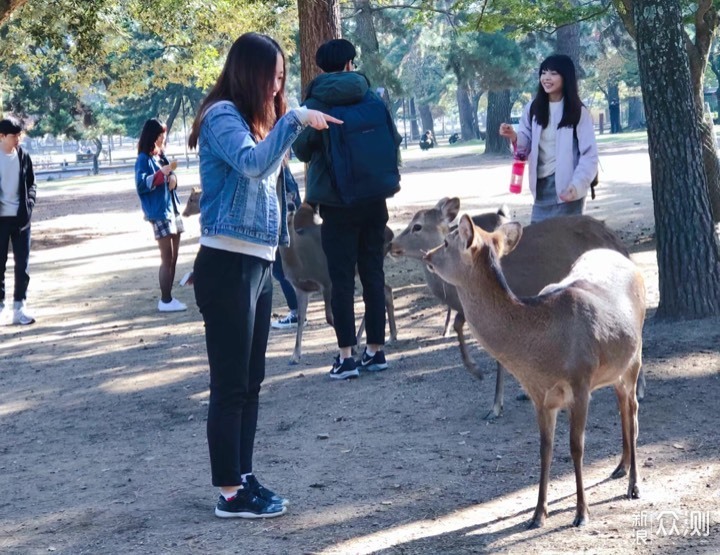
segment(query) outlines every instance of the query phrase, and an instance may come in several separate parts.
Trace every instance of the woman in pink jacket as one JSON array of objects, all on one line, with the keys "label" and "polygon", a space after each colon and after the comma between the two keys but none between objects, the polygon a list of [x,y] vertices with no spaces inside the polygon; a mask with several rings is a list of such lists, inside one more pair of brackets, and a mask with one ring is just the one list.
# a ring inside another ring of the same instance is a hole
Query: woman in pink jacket
[{"label": "woman in pink jacket", "polygon": [[564,55],[552,55],[543,61],[540,67],[538,91],[533,101],[524,107],[517,133],[510,124],[501,124],[499,133],[511,141],[518,154],[527,157],[529,168],[529,186],[534,198],[531,220],[532,224],[557,216],[582,214],[591,183],[598,173],[598,157],[592,116],[579,98],[575,67],[571,59]]}]

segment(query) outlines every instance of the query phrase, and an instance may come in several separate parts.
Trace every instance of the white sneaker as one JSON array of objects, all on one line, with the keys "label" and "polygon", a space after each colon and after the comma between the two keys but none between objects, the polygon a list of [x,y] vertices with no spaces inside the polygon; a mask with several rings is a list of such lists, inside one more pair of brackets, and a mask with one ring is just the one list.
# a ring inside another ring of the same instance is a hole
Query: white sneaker
[{"label": "white sneaker", "polygon": [[12,321],[13,325],[29,325],[34,323],[35,319],[30,315],[26,311],[25,303],[21,301],[22,302],[15,302],[14,305],[13,317]]},{"label": "white sneaker", "polygon": [[174,298],[170,302],[166,303],[161,300],[158,303],[158,311],[163,312],[175,312],[187,310],[187,307],[188,306]]}]

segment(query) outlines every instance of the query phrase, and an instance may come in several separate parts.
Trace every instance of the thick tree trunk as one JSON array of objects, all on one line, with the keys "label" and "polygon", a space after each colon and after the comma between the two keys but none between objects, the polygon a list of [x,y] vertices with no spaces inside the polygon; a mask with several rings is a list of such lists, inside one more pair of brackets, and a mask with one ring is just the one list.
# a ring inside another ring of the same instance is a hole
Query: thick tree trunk
[{"label": "thick tree trunk", "polygon": [[469,92],[466,83],[459,83],[456,93],[460,123],[461,133],[460,133],[462,141],[474,139],[472,106],[470,101]]},{"label": "thick tree trunk", "polygon": [[510,90],[505,90],[496,92],[492,91],[488,92],[488,100],[487,121],[485,147],[485,154],[508,154],[510,153],[508,140],[499,135],[499,129],[501,124],[509,121],[512,106],[510,98]]},{"label": "thick tree trunk", "polygon": [[356,11],[355,20],[356,25],[355,30],[355,36],[358,40],[356,45],[360,50],[360,71],[367,76],[373,86],[388,86],[383,82],[382,71],[382,60],[380,56],[376,30],[375,27],[370,0],[354,0],[353,4]]},{"label": "thick tree trunk", "polygon": [[628,129],[644,129],[646,124],[642,107],[642,98],[638,96],[628,97]]},{"label": "thick tree trunk", "polygon": [[305,88],[309,83],[320,71],[315,62],[315,55],[317,50],[324,42],[341,36],[339,5],[339,0],[298,0],[298,7],[300,39],[301,77],[301,87],[304,95]]},{"label": "thick tree trunk", "polygon": [[422,125],[423,132],[430,130],[432,132],[432,136],[435,137],[434,123],[431,110],[429,104],[423,103],[418,103],[417,107],[420,117]]},{"label": "thick tree trunk", "polygon": [[565,54],[571,58],[576,68],[578,78],[584,77],[584,72],[580,63],[580,32],[578,23],[572,23],[561,27],[557,29],[556,53],[561,54]]},{"label": "thick tree trunk", "polygon": [[694,91],[695,101],[697,112],[696,116],[700,122],[699,127],[702,145],[703,162],[705,171],[712,216],[714,223],[720,222],[720,161],[717,154],[717,145],[713,123],[711,119],[706,119],[704,112],[704,99],[702,93],[702,84],[699,90]]},{"label": "thick tree trunk", "polygon": [[619,90],[619,86],[617,82],[608,83],[608,91],[607,95],[608,99],[608,107],[610,123],[610,134],[621,133],[620,107]]},{"label": "thick tree trunk", "polygon": [[415,101],[412,96],[409,101],[409,107],[411,128],[410,131],[412,141],[419,140],[421,134],[418,127],[418,117],[415,106]]},{"label": "thick tree trunk", "polygon": [[703,157],[700,129],[702,123],[692,90],[688,56],[683,47],[684,41],[679,0],[634,0],[633,12],[640,74],[647,121],[657,244],[660,296],[657,314],[658,318],[696,318],[720,314],[720,248],[712,222],[706,178],[702,163]]},{"label": "thick tree trunk", "polygon": [[0,0],[0,26],[2,26],[14,11],[18,9],[24,5],[28,0]]}]

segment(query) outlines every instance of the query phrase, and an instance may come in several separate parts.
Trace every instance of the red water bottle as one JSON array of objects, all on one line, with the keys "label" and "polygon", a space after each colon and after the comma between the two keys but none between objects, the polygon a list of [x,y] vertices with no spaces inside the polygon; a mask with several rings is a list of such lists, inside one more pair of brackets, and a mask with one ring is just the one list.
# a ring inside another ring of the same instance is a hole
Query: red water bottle
[{"label": "red water bottle", "polygon": [[516,151],[514,155],[514,161],[512,167],[510,183],[509,189],[510,193],[517,194],[521,193],[526,161],[526,157]]}]

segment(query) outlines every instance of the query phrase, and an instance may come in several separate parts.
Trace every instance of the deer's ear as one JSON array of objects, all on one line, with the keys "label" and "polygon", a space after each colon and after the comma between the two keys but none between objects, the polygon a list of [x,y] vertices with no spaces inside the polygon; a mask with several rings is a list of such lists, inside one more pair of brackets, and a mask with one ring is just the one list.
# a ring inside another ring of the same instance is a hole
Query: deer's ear
[{"label": "deer's ear", "polygon": [[461,219],[458,228],[458,233],[460,238],[462,242],[465,246],[465,248],[469,248],[472,244],[474,240],[475,234],[475,227],[470,217],[466,214],[464,214]]},{"label": "deer's ear", "polygon": [[522,226],[516,222],[510,222],[500,226],[494,234],[496,241],[496,248],[498,256],[501,257],[507,255],[517,246],[522,234]]},{"label": "deer's ear", "polygon": [[436,207],[441,213],[445,222],[449,223],[455,220],[459,212],[460,204],[460,199],[456,197],[451,198],[445,197],[439,201]]}]

